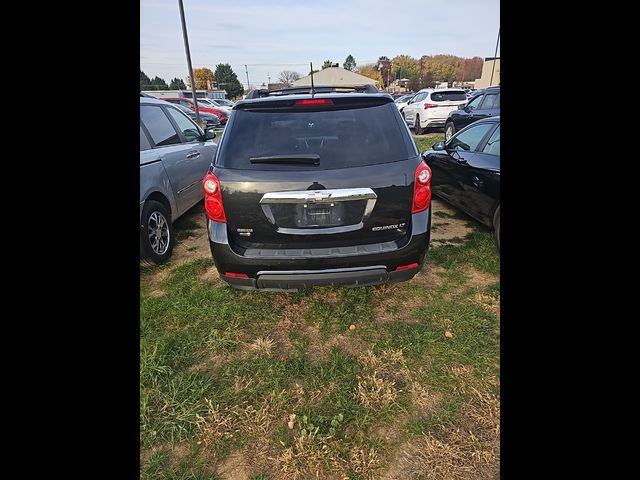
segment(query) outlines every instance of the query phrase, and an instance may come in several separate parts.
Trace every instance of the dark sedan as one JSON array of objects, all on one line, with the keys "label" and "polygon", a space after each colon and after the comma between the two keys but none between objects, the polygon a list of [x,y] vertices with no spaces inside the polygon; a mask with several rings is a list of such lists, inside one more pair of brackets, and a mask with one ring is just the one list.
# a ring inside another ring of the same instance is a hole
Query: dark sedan
[{"label": "dark sedan", "polygon": [[480,120],[466,127],[445,142],[438,142],[422,154],[425,161],[433,172],[431,187],[434,194],[493,229],[497,247],[500,248],[500,116]]},{"label": "dark sedan", "polygon": [[486,89],[476,92],[472,95],[464,106],[459,106],[457,110],[450,112],[445,123],[445,140],[449,140],[455,133],[473,122],[489,117],[500,115],[500,87],[490,87]]}]

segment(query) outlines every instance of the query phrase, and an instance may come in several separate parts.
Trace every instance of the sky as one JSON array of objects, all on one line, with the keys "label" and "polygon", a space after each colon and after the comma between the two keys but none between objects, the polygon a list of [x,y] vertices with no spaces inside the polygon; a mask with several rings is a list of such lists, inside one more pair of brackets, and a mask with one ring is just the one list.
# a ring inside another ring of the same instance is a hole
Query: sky
[{"label": "sky", "polygon": [[[213,70],[218,63],[229,63],[246,88],[245,63],[252,88],[268,82],[277,82],[279,71],[292,70],[304,75],[309,74],[309,61],[318,69],[326,59],[341,64],[350,53],[358,64],[373,63],[382,55],[392,58],[402,53],[418,58],[424,55],[451,54],[463,57],[493,57],[500,21],[498,0],[405,0],[400,2],[372,0],[238,0],[223,3],[211,0],[183,0],[193,68],[207,67]],[[179,10],[178,0],[140,0],[140,68],[151,78],[159,76],[168,82],[175,77],[184,79],[188,74]]]}]

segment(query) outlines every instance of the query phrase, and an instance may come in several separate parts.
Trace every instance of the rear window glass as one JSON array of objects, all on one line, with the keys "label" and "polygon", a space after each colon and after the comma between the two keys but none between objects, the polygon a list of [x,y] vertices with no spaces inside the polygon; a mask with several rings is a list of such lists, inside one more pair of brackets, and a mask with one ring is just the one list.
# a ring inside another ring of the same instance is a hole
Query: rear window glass
[{"label": "rear window glass", "polygon": [[467,100],[466,92],[462,91],[459,91],[431,92],[431,100],[435,102],[452,101],[463,101]]},{"label": "rear window glass", "polygon": [[[309,111],[237,111],[230,130],[226,132],[218,154],[217,164],[228,168],[266,170],[296,170],[341,168],[384,163],[405,160],[416,154],[409,151],[395,114],[397,110],[392,103],[370,107],[341,110]],[[293,163],[251,163],[250,157],[310,155],[319,155],[319,164],[315,166]]]}]

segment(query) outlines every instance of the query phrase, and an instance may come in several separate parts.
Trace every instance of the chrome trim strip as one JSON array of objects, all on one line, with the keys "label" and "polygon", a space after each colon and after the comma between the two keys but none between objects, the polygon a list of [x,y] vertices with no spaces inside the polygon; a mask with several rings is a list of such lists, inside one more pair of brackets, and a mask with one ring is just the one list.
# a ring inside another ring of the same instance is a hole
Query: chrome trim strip
[{"label": "chrome trim strip", "polygon": [[260,204],[288,204],[309,203],[333,201],[345,201],[377,199],[376,193],[370,188],[348,188],[346,189],[308,190],[300,191],[278,192],[272,192],[264,194],[260,201]]},{"label": "chrome trim strip", "polygon": [[325,269],[319,270],[288,270],[272,271],[266,270],[258,271],[256,275],[258,276],[266,274],[273,275],[284,274],[282,275],[297,274],[309,274],[332,273],[339,273],[344,272],[357,271],[374,270],[383,269],[387,270],[387,267],[384,265],[377,265],[373,266],[354,267],[344,268]]},{"label": "chrome trim strip", "polygon": [[180,194],[186,190],[190,188],[199,183],[199,181],[196,181],[191,184],[177,191],[177,194]]}]

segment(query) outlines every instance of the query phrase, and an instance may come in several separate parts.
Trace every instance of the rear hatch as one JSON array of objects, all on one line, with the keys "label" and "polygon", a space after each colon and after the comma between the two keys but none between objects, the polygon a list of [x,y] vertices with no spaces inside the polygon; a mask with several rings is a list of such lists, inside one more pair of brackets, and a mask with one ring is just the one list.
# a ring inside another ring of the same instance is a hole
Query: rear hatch
[{"label": "rear hatch", "polygon": [[381,95],[339,95],[313,99],[315,103],[306,103],[309,97],[249,102],[236,108],[222,139],[214,171],[220,180],[230,245],[239,253],[269,250],[335,248],[375,245],[379,248],[395,248],[409,237],[414,173],[420,159],[414,144],[391,99]]},{"label": "rear hatch", "polygon": [[430,111],[434,118],[439,118],[446,119],[451,111],[457,110],[458,106],[467,102],[467,97],[464,90],[449,90],[440,92],[436,90],[431,93],[428,103],[435,106],[430,108]]}]

